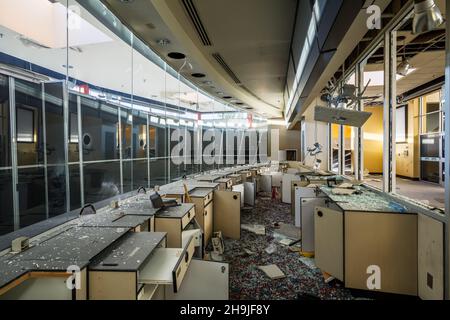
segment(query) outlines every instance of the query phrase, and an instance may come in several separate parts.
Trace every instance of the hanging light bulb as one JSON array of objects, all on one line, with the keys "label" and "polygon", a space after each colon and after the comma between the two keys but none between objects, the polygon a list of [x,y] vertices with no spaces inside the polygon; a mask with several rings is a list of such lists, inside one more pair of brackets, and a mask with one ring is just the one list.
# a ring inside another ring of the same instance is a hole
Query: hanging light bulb
[{"label": "hanging light bulb", "polygon": [[406,56],[406,44],[404,39],[404,44],[403,48],[404,50],[403,54],[402,61],[397,67],[397,74],[398,74],[402,76],[407,76],[409,71],[411,68],[412,67],[410,62],[408,58]]},{"label": "hanging light bulb", "polygon": [[442,24],[444,20],[440,11],[440,10],[433,0],[414,0],[414,7],[413,30],[413,34],[418,34],[430,31],[435,29]]}]

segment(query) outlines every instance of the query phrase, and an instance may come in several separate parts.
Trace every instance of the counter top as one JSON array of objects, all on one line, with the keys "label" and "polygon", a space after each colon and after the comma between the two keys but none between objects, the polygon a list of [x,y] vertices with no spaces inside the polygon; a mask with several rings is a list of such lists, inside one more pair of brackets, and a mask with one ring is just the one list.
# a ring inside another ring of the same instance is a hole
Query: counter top
[{"label": "counter top", "polygon": [[191,197],[200,197],[202,198],[206,196],[212,192],[213,192],[213,188],[208,188],[198,187],[200,188],[196,188],[191,192],[189,193]]},{"label": "counter top", "polygon": [[90,227],[97,227],[120,228],[125,228],[129,229],[134,228],[142,224],[149,219],[150,215],[131,215],[131,212],[129,210],[126,214],[121,212],[126,212],[123,210],[118,210],[113,212],[115,213],[109,212],[101,213],[93,215],[85,216],[80,217],[80,221],[79,226]]},{"label": "counter top", "polygon": [[93,261],[89,267],[90,270],[99,271],[138,271],[141,266],[145,263],[152,253],[162,242],[166,236],[166,232],[143,232],[139,233],[129,233],[113,244]]},{"label": "counter top", "polygon": [[177,218],[181,219],[184,216],[194,207],[194,203],[184,203],[178,206],[171,207],[164,209],[157,213],[156,217],[165,218]]},{"label": "counter top", "polygon": [[320,190],[341,208],[342,210],[347,211],[374,212],[403,213],[408,213],[407,208],[399,203],[392,200],[382,194],[363,186],[354,186],[356,190],[361,192],[361,194],[343,195],[336,195],[331,192],[333,188],[325,186],[319,186]]},{"label": "counter top", "polygon": [[70,228],[52,236],[31,248],[18,254],[10,253],[0,258],[0,288],[29,272],[36,271],[66,271],[69,266],[76,265],[81,269],[87,266],[89,262],[114,242],[126,234],[129,229],[120,229],[89,227],[77,227],[70,227]]}]

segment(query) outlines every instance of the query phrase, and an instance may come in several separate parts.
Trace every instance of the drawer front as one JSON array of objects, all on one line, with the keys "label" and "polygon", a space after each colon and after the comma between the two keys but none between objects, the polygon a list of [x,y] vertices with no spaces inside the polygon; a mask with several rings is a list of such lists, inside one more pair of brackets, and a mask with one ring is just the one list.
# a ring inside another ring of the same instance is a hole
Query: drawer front
[{"label": "drawer front", "polygon": [[176,293],[181,285],[181,284],[190,264],[193,256],[195,252],[195,242],[193,238],[191,240],[181,255],[179,260],[172,272],[173,278],[173,289],[175,293]]},{"label": "drawer front", "polygon": [[204,206],[206,207],[208,203],[210,203],[213,199],[213,192],[210,192],[209,194],[204,197]]},{"label": "drawer front", "polygon": [[190,222],[195,216],[195,206],[191,208],[191,209],[187,214],[183,216],[182,220],[182,224],[181,229],[184,229]]}]

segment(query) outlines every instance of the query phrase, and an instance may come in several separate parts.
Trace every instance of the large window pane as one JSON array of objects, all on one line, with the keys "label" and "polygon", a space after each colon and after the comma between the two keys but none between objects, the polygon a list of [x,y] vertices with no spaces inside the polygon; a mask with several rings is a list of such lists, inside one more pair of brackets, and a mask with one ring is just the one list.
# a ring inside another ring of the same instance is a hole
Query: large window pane
[{"label": "large window pane", "polygon": [[18,165],[30,165],[43,164],[44,160],[43,126],[42,115],[42,85],[35,83],[17,79],[15,83],[16,87],[16,122],[17,126],[16,130],[17,138],[17,151]]},{"label": "large window pane", "polygon": [[20,229],[46,219],[45,181],[44,176],[44,168],[40,167],[38,168],[27,168],[18,170],[18,183],[19,201],[20,223]]},{"label": "large window pane", "polygon": [[52,217],[66,212],[66,188],[65,165],[58,165],[56,166],[48,166],[47,171],[48,195],[49,202],[48,205],[49,216]]},{"label": "large window pane", "polygon": [[2,235],[13,231],[14,229],[13,209],[12,194],[12,171],[8,169],[9,170],[0,170],[0,204],[1,202],[0,211],[0,235]]},{"label": "large window pane", "polygon": [[129,160],[123,160],[122,164],[123,176],[123,191],[124,193],[129,192],[133,189],[133,161],[128,159]]},{"label": "large window pane", "polygon": [[79,164],[69,165],[69,169],[70,191],[70,210],[74,210],[81,207],[81,200],[80,179],[80,171]]},{"label": "large window pane", "polygon": [[150,159],[150,186],[153,187],[157,185],[161,186],[167,183],[167,169],[168,159]]},{"label": "large window pane", "polygon": [[81,99],[82,127],[83,161],[90,161],[119,159],[118,134],[118,111],[116,106],[109,105],[105,103],[82,97]]},{"label": "large window pane", "polygon": [[64,105],[63,100],[63,85],[62,81],[57,83],[48,83],[44,84],[45,95],[46,129],[46,138],[47,160],[47,164],[60,164],[65,162],[64,133],[64,120],[63,109]]},{"label": "large window pane", "polygon": [[10,134],[10,126],[9,103],[9,92],[8,77],[0,75],[0,167],[7,167],[11,166],[11,148],[10,143],[11,139]]},{"label": "large window pane", "polygon": [[148,169],[148,165],[147,160],[134,160],[133,163],[133,189],[136,189],[142,186],[146,188],[148,185],[148,174],[147,176]]},{"label": "large window pane", "polygon": [[112,162],[108,162],[85,164],[83,168],[84,172],[84,193],[85,203],[93,203],[110,198],[116,195],[120,194],[120,161],[114,161]]},{"label": "large window pane", "polygon": [[69,118],[68,122],[69,128],[68,130],[69,134],[69,139],[68,152],[69,162],[75,162],[79,161],[79,144],[78,121],[77,98],[76,94],[69,94]]}]

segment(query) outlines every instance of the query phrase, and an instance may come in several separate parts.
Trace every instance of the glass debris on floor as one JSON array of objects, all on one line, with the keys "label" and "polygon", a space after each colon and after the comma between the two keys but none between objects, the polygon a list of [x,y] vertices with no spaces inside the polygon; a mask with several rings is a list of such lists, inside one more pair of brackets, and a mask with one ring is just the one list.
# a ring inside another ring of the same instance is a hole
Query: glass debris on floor
[{"label": "glass debris on floor", "polygon": [[[277,239],[291,239],[279,233],[280,227],[284,224],[294,226],[294,220],[290,210],[290,205],[270,198],[270,193],[259,193],[254,208],[248,211],[242,211],[241,218],[241,223],[245,225],[261,225],[265,227],[265,235],[259,235],[242,229],[240,240],[224,239],[224,261],[230,263],[230,299],[235,300],[249,299],[268,300],[324,299],[331,300],[345,300],[354,299],[350,292],[337,282],[325,283],[322,273],[314,264],[314,259],[300,256],[300,242],[292,246],[281,245]],[[268,265],[276,265],[286,277],[279,279],[271,279],[257,267]],[[277,250],[270,254],[264,250],[272,244]]]}]

